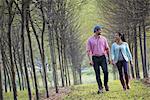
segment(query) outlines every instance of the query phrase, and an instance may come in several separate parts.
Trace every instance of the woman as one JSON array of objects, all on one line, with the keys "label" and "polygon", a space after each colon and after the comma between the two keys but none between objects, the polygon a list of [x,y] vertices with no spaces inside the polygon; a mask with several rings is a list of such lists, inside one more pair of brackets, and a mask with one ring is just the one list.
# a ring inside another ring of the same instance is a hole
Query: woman
[{"label": "woman", "polygon": [[[122,83],[123,90],[130,89],[129,84],[128,69],[128,64],[129,60],[132,65],[132,56],[130,51],[129,48],[128,44],[125,40],[124,34],[120,33],[121,32],[116,32],[115,37],[115,41],[112,45],[111,51],[112,57],[112,63],[116,65],[118,69],[120,78],[121,85]],[[124,76],[123,73],[122,68],[124,71]],[[125,75],[125,81],[124,79],[123,75],[124,77]]]}]

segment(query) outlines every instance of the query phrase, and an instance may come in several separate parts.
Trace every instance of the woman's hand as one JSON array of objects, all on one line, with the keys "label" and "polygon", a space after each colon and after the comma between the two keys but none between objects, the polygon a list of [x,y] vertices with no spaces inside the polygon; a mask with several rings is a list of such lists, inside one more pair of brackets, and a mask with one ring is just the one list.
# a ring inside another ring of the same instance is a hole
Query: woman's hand
[{"label": "woman's hand", "polygon": [[114,61],[112,60],[111,59],[111,64],[114,65],[115,65]]},{"label": "woman's hand", "polygon": [[133,66],[133,61],[130,61],[130,65]]}]

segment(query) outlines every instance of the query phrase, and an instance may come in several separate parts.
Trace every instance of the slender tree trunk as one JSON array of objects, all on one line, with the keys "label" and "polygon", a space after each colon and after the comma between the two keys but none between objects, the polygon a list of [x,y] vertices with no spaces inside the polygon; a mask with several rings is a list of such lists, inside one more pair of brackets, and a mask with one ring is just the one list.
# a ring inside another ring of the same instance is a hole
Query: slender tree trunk
[{"label": "slender tree trunk", "polygon": [[79,65],[79,69],[78,72],[79,72],[80,84],[82,84],[82,76],[81,69],[81,65]]},{"label": "slender tree trunk", "polygon": [[48,24],[49,34],[50,50],[51,58],[53,70],[54,86],[55,84],[56,93],[58,93],[58,88],[57,84],[58,84],[57,80],[57,76],[56,65],[56,60],[55,56],[56,58],[55,52],[55,48],[53,42],[54,44],[54,37],[53,37],[51,29],[49,25]]},{"label": "slender tree trunk", "polygon": [[31,16],[29,16],[30,18],[31,25],[35,36],[38,44],[39,50],[41,56],[41,60],[43,69],[43,73],[45,85],[46,95],[47,99],[49,96],[48,89],[47,76],[46,68],[45,64],[45,60],[44,47],[44,39],[45,25],[45,18],[43,9],[42,0],[41,2],[40,9],[42,14],[43,22],[42,34],[41,39],[41,46],[40,43],[37,33],[33,24],[33,22],[31,18]]},{"label": "slender tree trunk", "polygon": [[77,74],[76,67],[75,69],[76,65],[77,64],[72,64],[72,69],[73,77],[74,85],[78,85]]},{"label": "slender tree trunk", "polygon": [[21,60],[22,55],[19,54],[19,49],[17,49],[17,55],[20,68],[21,74],[21,80],[22,88],[24,91],[25,86],[24,88],[24,73],[22,63],[22,58]]},{"label": "slender tree trunk", "polygon": [[35,90],[34,78],[33,75],[32,70],[30,70],[30,74],[32,81],[32,85]]},{"label": "slender tree trunk", "polygon": [[[3,100],[3,90],[2,77],[2,68],[4,71],[4,68],[2,66],[2,58],[1,54],[2,56],[1,52],[2,53],[0,48],[0,100]],[[0,39],[0,47],[2,47],[1,43],[2,41],[1,40],[1,36]],[[1,34],[1,33],[0,32],[0,34]]]},{"label": "slender tree trunk", "polygon": [[[128,39],[129,47],[131,51],[132,55],[133,54],[132,43],[131,42],[131,38],[132,36],[130,34],[130,28],[128,28],[128,33],[127,31],[128,35]],[[131,69],[130,67],[131,71],[131,73],[133,80],[135,78],[134,71],[134,69],[132,65],[130,65]]]},{"label": "slender tree trunk", "polygon": [[139,36],[140,46],[140,50],[142,63],[143,73],[143,77],[145,77],[145,72],[144,74],[145,68],[144,60],[143,53],[143,49],[142,45],[143,47],[142,42],[141,30],[141,26],[139,24]]},{"label": "slender tree trunk", "polygon": [[[63,79],[63,83],[62,85],[64,88],[65,84],[64,80],[65,82],[64,75],[65,77],[64,72],[64,60],[63,49],[64,51],[63,44],[63,39],[61,39],[61,45],[60,43],[61,50],[60,48],[61,52],[60,50],[61,58],[61,63],[62,67],[61,70]],[[62,36],[62,38],[63,38],[63,37]]]},{"label": "slender tree trunk", "polygon": [[[3,1],[1,1],[2,4],[0,4],[1,7],[1,9],[0,9],[0,100],[3,100],[3,84],[2,84],[2,80],[4,79],[2,78],[3,76],[2,76],[2,72],[5,69],[2,67],[2,51],[1,51],[2,50],[1,48],[2,48],[2,37],[1,37],[2,36],[2,28],[3,26],[2,23],[4,22],[2,20],[3,20],[3,10],[4,10],[4,7],[2,7],[4,3],[3,3]],[[3,8],[3,9],[2,8]],[[5,78],[5,77],[4,77]],[[5,80],[5,79],[4,80]]]},{"label": "slender tree trunk", "polygon": [[53,14],[52,16],[53,8],[53,0],[48,0],[48,5],[49,3],[48,8],[48,12],[47,17],[48,15],[47,23],[49,34],[48,32],[49,36],[49,43],[50,47],[51,61],[53,70],[53,74],[54,82],[56,93],[58,93],[58,86],[57,73],[56,58],[54,40],[54,36],[53,32],[54,34],[53,28],[54,28],[52,24],[53,24],[52,20],[53,22]]},{"label": "slender tree trunk", "polygon": [[65,42],[63,46],[64,50],[63,54],[64,56],[64,69],[66,81],[66,86],[68,86],[68,82],[67,71],[67,63],[66,59],[67,61],[66,53],[66,49]]},{"label": "slender tree trunk", "polygon": [[144,71],[144,78],[147,78],[148,77],[147,66],[147,53],[146,40],[146,33],[145,26],[145,22],[143,20],[143,25],[144,39],[144,69],[143,67]]},{"label": "slender tree trunk", "polygon": [[16,60],[15,53],[15,51],[13,57],[14,55],[14,64],[15,64],[18,77],[19,84],[20,92],[22,90],[21,83],[21,82],[20,78],[21,80],[18,67]]},{"label": "slender tree trunk", "polygon": [[61,61],[62,61],[61,53],[60,50],[61,52],[60,48],[61,50],[59,43],[59,38],[57,30],[56,32],[56,40],[57,46],[58,56],[60,69],[61,75],[61,79],[62,87],[64,87],[64,74],[62,69],[62,65]]},{"label": "slender tree trunk", "polygon": [[139,79],[140,79],[140,76],[138,62],[138,58],[137,45],[137,34],[136,25],[134,28],[134,46],[135,60],[135,64],[136,78]]},{"label": "slender tree trunk", "polygon": [[10,73],[7,68],[6,62],[5,61],[3,53],[2,55],[3,64],[4,68],[5,74],[7,78],[6,82],[8,83],[5,83],[6,88],[7,90],[7,84],[9,84],[9,91],[11,92],[12,87],[11,86],[11,81],[10,76],[11,78]]},{"label": "slender tree trunk", "polygon": [[2,63],[0,61],[0,100],[3,100],[3,91],[2,78]]},{"label": "slender tree trunk", "polygon": [[[7,92],[7,80],[6,69],[5,68],[3,69],[4,71],[4,79],[5,87],[4,85],[5,89],[5,92]],[[4,64],[2,65],[4,66]]]},{"label": "slender tree trunk", "polygon": [[66,58],[66,62],[67,66],[66,64],[67,68],[67,74],[69,83],[69,87],[71,85],[70,76],[69,68],[67,59]]},{"label": "slender tree trunk", "polygon": [[30,85],[29,76],[28,75],[28,71],[26,63],[25,49],[25,41],[24,37],[25,29],[24,31],[25,23],[25,0],[22,0],[22,8],[21,21],[22,19],[21,28],[21,39],[22,49],[23,63],[25,71],[26,81],[27,85],[28,93],[29,100],[33,99],[32,98],[31,90]]},{"label": "slender tree trunk", "polygon": [[6,74],[8,78],[9,89],[10,93],[12,90],[11,80],[10,76],[11,78],[10,74],[9,74],[7,69],[5,70],[6,72]]},{"label": "slender tree trunk", "polygon": [[16,84],[15,80],[16,82],[15,71],[13,60],[12,51],[12,45],[11,30],[12,26],[13,18],[12,10],[13,0],[9,2],[7,0],[6,2],[8,6],[8,11],[9,15],[8,22],[8,29],[7,36],[8,40],[9,54],[10,58],[11,70],[11,77],[12,81],[13,93],[14,100],[17,100],[17,91]]},{"label": "slender tree trunk", "polygon": [[29,17],[30,19],[29,15],[30,11],[30,6],[29,8],[30,4],[30,1],[27,2],[26,16],[26,27],[29,44],[30,54],[31,59],[31,63],[33,71],[34,82],[35,86],[36,98],[38,100],[39,100],[39,97],[38,90],[39,92],[37,83],[36,72],[34,62],[33,56],[32,43],[30,34],[29,25]]}]

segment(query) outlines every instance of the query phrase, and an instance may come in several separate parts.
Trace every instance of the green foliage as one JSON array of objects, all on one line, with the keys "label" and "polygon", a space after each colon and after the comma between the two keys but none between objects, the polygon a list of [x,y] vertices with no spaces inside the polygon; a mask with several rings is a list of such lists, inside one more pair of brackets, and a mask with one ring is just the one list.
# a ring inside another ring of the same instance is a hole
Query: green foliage
[{"label": "green foliage", "polygon": [[150,100],[150,88],[148,88],[145,86],[139,81],[133,80],[135,81],[131,81],[131,89],[126,91],[123,91],[123,90],[119,81],[117,80],[118,81],[114,81],[110,83],[109,82],[110,90],[109,92],[105,92],[102,94],[97,94],[97,85],[95,84],[90,84],[74,86],[71,88],[72,92],[66,96],[65,95],[64,100]]}]

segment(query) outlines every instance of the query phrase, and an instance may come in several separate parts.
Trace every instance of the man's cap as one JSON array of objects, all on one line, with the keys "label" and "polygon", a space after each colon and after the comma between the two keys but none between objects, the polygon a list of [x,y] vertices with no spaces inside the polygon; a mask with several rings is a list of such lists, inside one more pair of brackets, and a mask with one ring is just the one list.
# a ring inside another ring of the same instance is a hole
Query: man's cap
[{"label": "man's cap", "polygon": [[102,26],[98,25],[97,24],[94,28],[94,33],[97,31],[102,29]]}]

